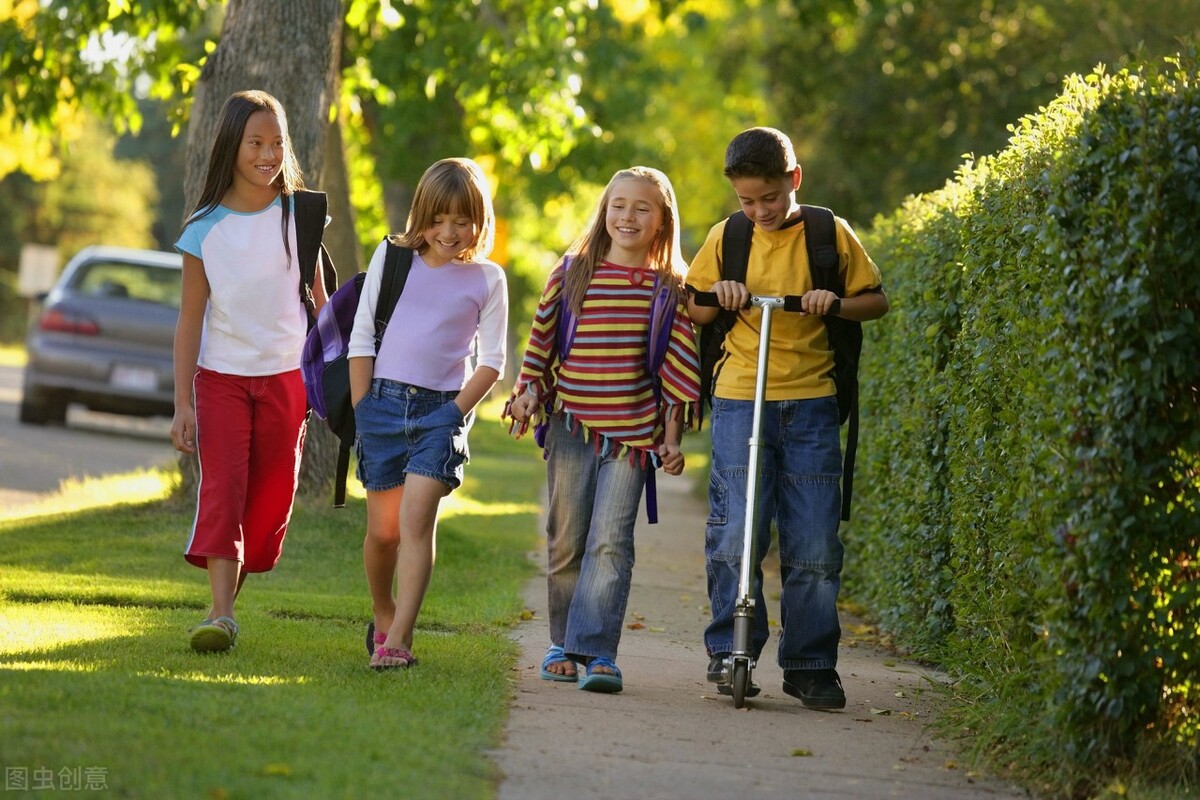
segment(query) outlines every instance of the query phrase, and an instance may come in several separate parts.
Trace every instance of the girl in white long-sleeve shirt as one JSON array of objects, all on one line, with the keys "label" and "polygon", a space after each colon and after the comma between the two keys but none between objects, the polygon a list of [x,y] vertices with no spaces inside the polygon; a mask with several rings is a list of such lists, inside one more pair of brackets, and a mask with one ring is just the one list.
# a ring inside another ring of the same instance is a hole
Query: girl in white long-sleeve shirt
[{"label": "girl in white long-sleeve shirt", "polygon": [[369,632],[370,666],[376,669],[404,668],[417,663],[412,651],[415,622],[430,580],[435,556],[436,526],[440,500],[461,484],[474,408],[504,372],[508,297],[502,268],[487,259],[493,246],[495,223],[488,184],[478,164],[465,158],[439,160],[426,171],[418,184],[405,233],[390,237],[391,243],[413,249],[412,267],[376,355],[374,315],[381,285],[386,242],[380,244],[369,265],[348,351],[357,434],[357,473],[367,495],[367,529],[364,545],[364,564],[374,609]]}]

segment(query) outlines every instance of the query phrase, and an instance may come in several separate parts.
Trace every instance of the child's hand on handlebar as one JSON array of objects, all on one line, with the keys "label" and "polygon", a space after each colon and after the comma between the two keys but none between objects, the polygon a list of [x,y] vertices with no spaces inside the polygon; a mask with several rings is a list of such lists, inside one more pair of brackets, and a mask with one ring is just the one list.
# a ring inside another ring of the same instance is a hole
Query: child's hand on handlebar
[{"label": "child's hand on handlebar", "polygon": [[750,301],[750,293],[744,283],[730,280],[723,280],[713,284],[711,291],[716,295],[721,307],[728,310],[738,310],[747,307]]},{"label": "child's hand on handlebar", "polygon": [[830,313],[839,299],[833,291],[814,289],[804,294],[801,299],[802,313],[823,316]]}]

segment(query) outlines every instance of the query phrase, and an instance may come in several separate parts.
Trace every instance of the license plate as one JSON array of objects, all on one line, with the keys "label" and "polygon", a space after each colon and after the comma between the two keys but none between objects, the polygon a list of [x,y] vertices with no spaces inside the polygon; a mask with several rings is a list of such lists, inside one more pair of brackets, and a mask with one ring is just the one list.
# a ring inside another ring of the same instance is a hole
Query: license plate
[{"label": "license plate", "polygon": [[110,376],[110,383],[117,388],[151,392],[156,390],[158,384],[156,371],[152,368],[123,365],[115,365]]}]

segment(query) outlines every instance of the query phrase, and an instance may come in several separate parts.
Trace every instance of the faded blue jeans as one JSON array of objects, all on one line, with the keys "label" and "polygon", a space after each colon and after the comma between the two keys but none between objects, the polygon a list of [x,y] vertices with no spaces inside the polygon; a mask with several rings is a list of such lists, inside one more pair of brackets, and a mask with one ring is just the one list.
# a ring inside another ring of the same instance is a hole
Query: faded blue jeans
[{"label": "faded blue jeans", "polygon": [[[751,577],[756,606],[750,646],[757,661],[769,637],[768,616],[763,593],[761,559],[771,544],[770,522],[774,521],[778,532],[782,588],[778,663],[784,670],[835,668],[840,634],[837,606],[844,549],[839,537],[841,459],[837,403],[834,397],[778,401],[764,403],[761,437],[755,562]],[[733,650],[733,613],[739,593],[739,575],[744,537],[749,442],[754,402],[714,398],[711,423],[713,456],[709,491],[710,513],[706,530],[706,563],[712,619],[703,636],[709,656]]]},{"label": "faded blue jeans", "polygon": [[646,476],[645,469],[631,464],[628,456],[600,455],[582,431],[570,432],[561,412],[552,416],[546,438],[549,501],[547,529],[548,567],[548,603],[551,643],[561,645],[572,659],[586,663],[593,657],[616,658],[629,594],[634,557],[634,527]]}]

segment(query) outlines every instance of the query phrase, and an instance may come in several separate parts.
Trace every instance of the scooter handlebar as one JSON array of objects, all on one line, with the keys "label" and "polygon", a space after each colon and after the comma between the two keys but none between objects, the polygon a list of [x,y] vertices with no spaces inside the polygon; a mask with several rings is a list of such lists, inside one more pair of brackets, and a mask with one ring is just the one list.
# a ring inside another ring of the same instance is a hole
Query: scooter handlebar
[{"label": "scooter handlebar", "polygon": [[[788,295],[781,297],[776,297],[752,295],[747,303],[743,308],[749,308],[754,305],[761,305],[782,301],[781,309],[790,312],[803,312],[801,296],[793,295]],[[722,308],[715,292],[692,292],[692,298],[696,305],[704,307]],[[834,301],[833,307],[829,310],[829,315],[836,315],[840,307],[840,299]]]}]

